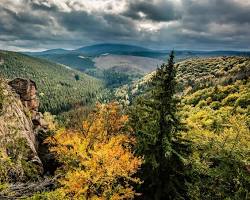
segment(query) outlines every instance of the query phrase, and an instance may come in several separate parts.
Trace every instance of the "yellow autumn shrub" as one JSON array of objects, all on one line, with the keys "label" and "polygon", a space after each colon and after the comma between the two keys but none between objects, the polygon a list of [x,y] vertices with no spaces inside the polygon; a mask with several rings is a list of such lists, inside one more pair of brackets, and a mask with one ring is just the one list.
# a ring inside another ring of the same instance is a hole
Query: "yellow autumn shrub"
[{"label": "yellow autumn shrub", "polygon": [[135,197],[136,193],[133,186],[140,183],[140,180],[134,176],[142,163],[142,159],[134,156],[132,147],[135,141],[130,133],[131,131],[126,125],[128,118],[127,116],[121,113],[119,105],[116,103],[110,103],[112,104],[104,105],[98,104],[95,111],[89,115],[86,121],[83,122],[83,132],[76,132],[68,130],[61,130],[56,133],[54,137],[49,138],[47,141],[51,146],[50,150],[54,153],[63,166],[58,172],[64,174],[59,180],[62,187],[57,190],[64,194],[64,198],[75,199],[104,199],[102,200],[110,199],[114,200],[125,199],[132,199]]}]

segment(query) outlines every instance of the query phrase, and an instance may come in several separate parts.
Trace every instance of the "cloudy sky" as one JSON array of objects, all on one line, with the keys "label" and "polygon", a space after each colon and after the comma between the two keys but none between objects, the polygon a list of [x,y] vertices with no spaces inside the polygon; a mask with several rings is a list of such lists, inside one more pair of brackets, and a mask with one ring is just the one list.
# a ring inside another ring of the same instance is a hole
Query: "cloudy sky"
[{"label": "cloudy sky", "polygon": [[157,49],[192,49],[215,50],[222,49],[229,50],[250,50],[250,0],[0,0],[0,49],[17,50],[41,50],[53,48],[66,48],[71,49],[87,45],[99,43],[120,43],[135,44]]}]

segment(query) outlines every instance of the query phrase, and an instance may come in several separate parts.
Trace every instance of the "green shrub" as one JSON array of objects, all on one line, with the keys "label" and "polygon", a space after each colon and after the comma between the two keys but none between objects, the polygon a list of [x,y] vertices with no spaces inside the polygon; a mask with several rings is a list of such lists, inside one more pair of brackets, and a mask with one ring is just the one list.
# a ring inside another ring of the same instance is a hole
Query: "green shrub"
[{"label": "green shrub", "polygon": [[235,103],[236,106],[239,106],[243,108],[247,108],[250,104],[250,92],[247,92],[247,93],[240,96]]},{"label": "green shrub", "polygon": [[225,105],[230,106],[234,106],[235,101],[239,98],[240,95],[237,93],[232,93],[234,94],[229,94],[226,98],[222,100],[222,104]]},{"label": "green shrub", "polygon": [[222,104],[218,101],[213,101],[210,105],[211,108],[215,110],[219,109],[221,105]]},{"label": "green shrub", "polygon": [[201,108],[205,106],[207,106],[207,102],[204,100],[203,100],[199,101],[200,102],[196,105]]},{"label": "green shrub", "polygon": [[39,177],[39,170],[40,170],[38,166],[30,161],[29,156],[30,158],[30,153],[28,145],[27,147],[27,142],[26,140],[22,138],[18,138],[17,139],[15,135],[9,135],[8,138],[0,143],[0,183],[7,182],[5,183],[12,182],[33,180],[37,180]]},{"label": "green shrub", "polygon": [[65,198],[64,192],[63,194],[60,190],[56,190],[56,191],[45,192],[37,193],[30,197],[25,198],[24,200],[69,200],[66,196]]}]

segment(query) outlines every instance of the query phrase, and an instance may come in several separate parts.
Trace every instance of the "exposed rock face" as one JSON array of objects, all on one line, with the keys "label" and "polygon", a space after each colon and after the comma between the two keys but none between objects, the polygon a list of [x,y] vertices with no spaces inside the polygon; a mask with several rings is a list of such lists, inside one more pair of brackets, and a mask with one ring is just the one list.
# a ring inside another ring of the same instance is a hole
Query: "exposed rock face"
[{"label": "exposed rock face", "polygon": [[34,81],[25,79],[17,78],[13,80],[9,82],[9,85],[13,88],[16,93],[20,95],[20,98],[24,106],[28,108],[29,110],[33,112],[38,112],[39,102],[36,95],[36,85]]},{"label": "exposed rock face", "polygon": [[16,160],[13,162],[20,166],[16,167],[20,170],[18,172],[19,174],[15,171],[14,175],[16,180],[19,180],[19,176],[23,175],[26,172],[22,171],[22,161],[24,160],[32,165],[42,174],[43,166],[37,152],[37,135],[38,131],[42,129],[46,129],[46,123],[43,118],[42,114],[38,112],[39,101],[36,95],[36,86],[34,82],[30,80],[22,79],[18,78],[9,82],[9,86],[5,82],[0,80],[0,84],[3,89],[2,91],[4,98],[0,116],[0,151],[3,155],[1,156],[13,156]]},{"label": "exposed rock face", "polygon": [[13,89],[20,97],[20,99],[25,107],[28,109],[31,114],[31,118],[35,129],[42,128],[47,128],[47,124],[44,120],[42,114],[38,112],[39,105],[39,101],[36,95],[37,89],[35,82],[31,80],[19,78],[16,78],[8,83]]}]

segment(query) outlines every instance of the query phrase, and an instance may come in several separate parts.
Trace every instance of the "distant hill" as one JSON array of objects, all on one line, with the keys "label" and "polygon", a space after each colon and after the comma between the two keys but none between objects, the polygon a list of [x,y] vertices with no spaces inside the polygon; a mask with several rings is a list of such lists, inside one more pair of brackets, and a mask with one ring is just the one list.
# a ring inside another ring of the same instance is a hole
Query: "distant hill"
[{"label": "distant hill", "polygon": [[89,70],[96,70],[114,69],[117,71],[124,72],[124,70],[127,72],[135,72],[139,73],[143,75],[156,69],[157,65],[161,64],[163,62],[159,59],[139,56],[128,55],[106,54],[94,57],[85,55],[85,54],[74,52],[75,53],[61,54],[45,54],[37,57],[46,59],[54,62],[63,64],[71,67],[74,69],[88,73]]},{"label": "distant hill", "polygon": [[57,49],[52,49],[44,51],[38,52],[25,52],[23,53],[29,55],[34,56],[40,56],[44,55],[59,54],[65,54],[71,52],[70,50],[67,50],[59,48]]},{"label": "distant hill", "polygon": [[158,65],[162,64],[163,61],[157,59],[149,58],[145,58],[137,56],[121,55],[105,55],[107,56],[102,56],[96,57],[93,61],[95,62],[95,66],[98,68],[103,69],[115,69],[122,72],[136,71],[141,74],[145,74],[153,71],[156,69]]},{"label": "distant hill", "polygon": [[36,52],[22,52],[25,54],[35,56],[42,56],[52,54],[69,54],[67,53],[76,54],[82,54],[90,56],[98,56],[104,54],[122,54],[120,55],[127,54],[132,54],[138,52],[150,52],[153,50],[142,47],[133,45],[119,44],[109,44],[103,43],[105,44],[98,44],[94,45],[86,46],[73,50],[67,50],[59,48],[57,49],[52,49],[44,51]]},{"label": "distant hill", "polygon": [[[138,46],[122,44],[98,44],[84,47],[70,51],[62,49],[54,49],[46,51],[33,53],[27,53],[27,54],[49,60],[58,63],[66,65],[74,69],[81,71],[110,83],[115,81],[115,76],[122,77],[123,81],[117,81],[120,85],[145,75],[145,74],[155,70],[158,65],[167,60],[168,55],[170,51],[168,50],[154,50]],[[201,58],[223,56],[250,56],[250,52],[232,51],[203,51],[181,50],[176,50],[175,53],[176,57],[176,61],[181,61],[193,58]]]},{"label": "distant hill", "polygon": [[121,44],[96,44],[98,45],[93,45],[84,47],[74,50],[74,51],[90,55],[94,56],[104,54],[119,54],[135,52],[141,52],[150,51],[152,50],[143,47],[131,45]]},{"label": "distant hill", "polygon": [[69,53],[63,54],[46,54],[38,56],[38,57],[46,59],[54,62],[63,64],[71,67],[74,69],[84,72],[89,69],[91,69],[95,68],[95,62],[93,61],[93,57],[87,56],[81,53],[73,52],[75,53],[71,52]]},{"label": "distant hill", "polygon": [[[85,56],[98,57],[98,56],[111,54],[116,55],[127,55],[145,57],[161,59],[165,59],[171,50],[163,50],[151,49],[139,46],[123,44],[113,44],[105,43],[103,44],[98,44],[94,45],[86,46],[73,50],[57,49],[53,49],[45,51],[37,52],[23,52],[26,54],[36,56],[43,56],[50,55],[49,58],[53,58],[52,54],[53,55],[62,54],[81,54]],[[227,51],[223,50],[209,51],[187,50],[175,50],[176,55],[176,59],[179,60],[186,58],[200,57],[223,56],[250,56],[250,52],[246,51]]]},{"label": "distant hill", "polygon": [[[135,72],[140,72],[140,74],[144,74],[144,72],[149,72],[148,68],[154,69],[160,61],[158,59],[152,60],[147,58],[157,58],[157,56],[150,56],[150,52],[152,52],[152,50],[143,47],[131,45],[119,44],[96,44],[98,45],[93,45],[79,48],[71,51],[62,49],[55,49],[39,52],[25,52],[25,54],[47,59],[48,60],[70,66],[71,67],[80,71],[86,72],[94,76],[101,74],[100,69],[103,70],[103,66],[109,66],[108,68],[110,69],[114,67],[116,72],[120,70],[121,63],[120,59],[126,60],[124,67],[122,67],[120,72],[123,73],[125,68],[128,69],[126,73]],[[144,70],[143,67],[144,63],[148,63]],[[135,66],[140,66],[139,70]],[[116,57],[112,55],[118,55]],[[133,65],[130,63],[134,62]]]},{"label": "distant hill", "polygon": [[10,79],[17,77],[28,78],[33,80],[36,82],[41,102],[41,111],[49,111],[53,113],[58,113],[69,109],[76,104],[86,104],[90,102],[96,95],[103,86],[103,82],[99,80],[87,75],[83,73],[72,69],[66,66],[60,64],[56,64],[43,59],[37,58],[32,57],[18,53],[6,51],[0,51],[0,74],[4,77]]}]

